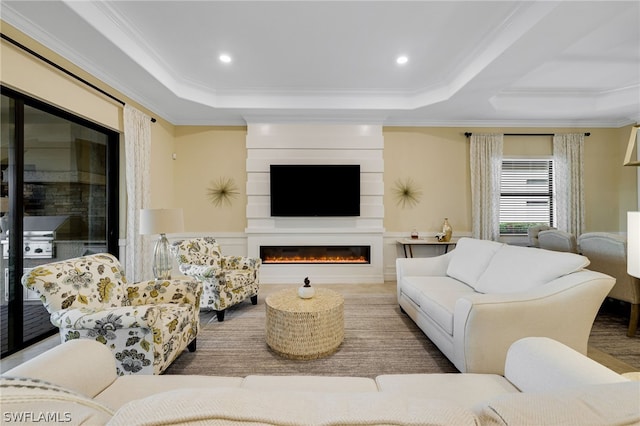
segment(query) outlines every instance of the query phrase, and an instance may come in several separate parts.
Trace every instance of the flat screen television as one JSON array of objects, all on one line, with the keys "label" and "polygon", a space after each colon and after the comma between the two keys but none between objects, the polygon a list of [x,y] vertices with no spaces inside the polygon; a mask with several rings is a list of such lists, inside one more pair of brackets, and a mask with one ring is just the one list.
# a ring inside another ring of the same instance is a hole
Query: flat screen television
[{"label": "flat screen television", "polygon": [[360,165],[270,165],[270,190],[271,216],[278,217],[327,217],[360,216]]}]

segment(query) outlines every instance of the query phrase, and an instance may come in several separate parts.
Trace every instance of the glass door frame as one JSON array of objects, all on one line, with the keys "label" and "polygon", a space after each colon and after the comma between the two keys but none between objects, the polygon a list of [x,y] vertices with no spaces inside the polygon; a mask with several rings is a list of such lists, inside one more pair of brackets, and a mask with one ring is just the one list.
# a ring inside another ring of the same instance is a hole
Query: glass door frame
[{"label": "glass door frame", "polygon": [[107,135],[107,191],[107,213],[106,234],[107,251],[117,257],[119,252],[118,240],[119,232],[119,180],[120,142],[119,133],[41,101],[4,86],[0,84],[0,93],[14,100],[14,137],[9,141],[8,152],[9,158],[8,179],[9,205],[9,234],[12,235],[9,247],[8,274],[9,297],[8,306],[9,313],[7,322],[8,332],[8,349],[0,355],[4,357],[58,332],[56,329],[27,341],[23,341],[24,310],[23,305],[23,288],[20,281],[24,264],[22,251],[23,243],[23,213],[15,214],[13,212],[24,212],[24,128],[25,124],[24,107],[29,106],[100,132]]}]

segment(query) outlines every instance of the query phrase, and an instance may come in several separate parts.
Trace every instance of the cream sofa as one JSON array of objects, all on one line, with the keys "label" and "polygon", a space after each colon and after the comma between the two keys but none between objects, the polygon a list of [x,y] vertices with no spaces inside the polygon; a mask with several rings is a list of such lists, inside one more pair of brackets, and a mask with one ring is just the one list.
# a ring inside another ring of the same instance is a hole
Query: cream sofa
[{"label": "cream sofa", "polygon": [[165,375],[153,376],[117,376],[113,357],[104,345],[88,340],[69,341],[5,373],[0,380],[0,398],[3,423],[43,423],[45,418],[67,424],[110,424],[114,425],[191,424],[351,425],[362,424],[458,425],[547,424],[584,425],[637,424],[640,420],[640,382],[627,379],[562,344],[547,338],[527,338],[514,343],[507,354],[504,376],[489,374],[428,374],[382,375],[375,378],[314,376],[261,376],[233,377]]},{"label": "cream sofa", "polygon": [[514,246],[491,241],[461,237],[454,250],[444,255],[428,258],[397,259],[397,297],[400,306],[461,372],[502,374],[507,351],[511,344],[521,338],[531,336],[545,336],[561,342],[586,355],[588,338],[598,309],[615,282],[613,278],[604,274],[584,269],[589,263],[587,258],[576,254],[557,252],[534,248]]}]

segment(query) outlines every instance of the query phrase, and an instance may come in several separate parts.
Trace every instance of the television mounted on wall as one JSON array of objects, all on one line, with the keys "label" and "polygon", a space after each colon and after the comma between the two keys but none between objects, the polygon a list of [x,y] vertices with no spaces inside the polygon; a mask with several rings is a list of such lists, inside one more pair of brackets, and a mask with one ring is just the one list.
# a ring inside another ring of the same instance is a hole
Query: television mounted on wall
[{"label": "television mounted on wall", "polygon": [[360,215],[360,165],[270,165],[270,190],[271,216],[276,217],[347,217]]}]

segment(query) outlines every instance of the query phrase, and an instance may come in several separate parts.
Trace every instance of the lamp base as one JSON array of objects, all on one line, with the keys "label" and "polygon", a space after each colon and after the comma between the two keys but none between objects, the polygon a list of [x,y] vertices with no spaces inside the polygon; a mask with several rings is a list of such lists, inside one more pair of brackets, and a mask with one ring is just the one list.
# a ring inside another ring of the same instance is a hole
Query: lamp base
[{"label": "lamp base", "polygon": [[171,279],[171,274],[172,266],[170,248],[168,239],[166,238],[166,234],[162,233],[155,245],[153,256],[153,263],[152,267],[154,276],[156,280],[167,280]]}]

